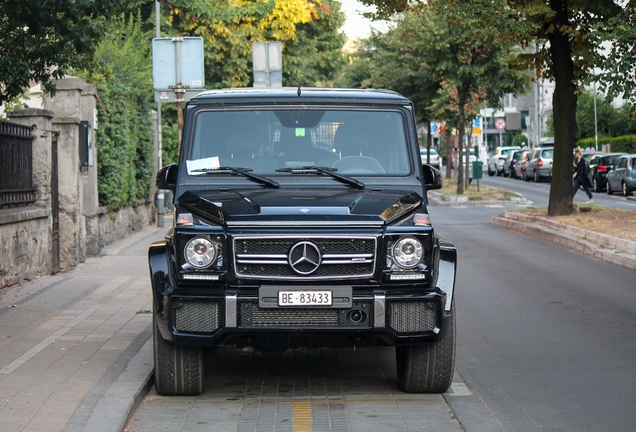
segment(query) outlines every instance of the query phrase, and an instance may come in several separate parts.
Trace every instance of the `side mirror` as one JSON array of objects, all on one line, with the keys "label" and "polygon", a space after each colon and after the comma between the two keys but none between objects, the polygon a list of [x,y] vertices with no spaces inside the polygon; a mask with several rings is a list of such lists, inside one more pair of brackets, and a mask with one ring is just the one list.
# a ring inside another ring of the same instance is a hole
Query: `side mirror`
[{"label": "side mirror", "polygon": [[425,183],[426,190],[434,190],[442,188],[442,179],[440,171],[427,164],[423,164],[422,167],[424,183]]},{"label": "side mirror", "polygon": [[175,192],[178,175],[178,167],[176,164],[172,164],[166,166],[162,168],[157,172],[156,179],[156,185],[158,189],[166,189]]}]

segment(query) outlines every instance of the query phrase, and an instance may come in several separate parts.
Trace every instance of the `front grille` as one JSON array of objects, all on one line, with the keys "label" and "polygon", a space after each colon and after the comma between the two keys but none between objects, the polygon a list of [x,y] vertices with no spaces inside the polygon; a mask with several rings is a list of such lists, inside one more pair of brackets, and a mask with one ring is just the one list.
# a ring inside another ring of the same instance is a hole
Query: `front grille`
[{"label": "front grille", "polygon": [[175,301],[173,305],[173,320],[175,329],[180,332],[197,333],[210,333],[215,331],[221,326],[221,320],[220,307],[219,303],[194,301]]},{"label": "front grille", "polygon": [[[296,329],[309,328],[369,328],[371,324],[371,302],[356,302],[351,309],[321,308],[260,308],[257,302],[241,302],[239,306],[239,327],[244,328],[292,328]],[[356,318],[352,320],[352,311],[362,312]]]},{"label": "front grille", "polygon": [[435,329],[437,325],[439,310],[439,303],[430,301],[405,301],[403,302],[390,302],[388,308],[388,317],[389,327],[398,333],[410,333],[431,331]]},{"label": "front grille", "polygon": [[[291,279],[302,279],[304,280],[371,277],[375,269],[376,238],[371,236],[349,238],[335,237],[238,237],[234,238],[234,260],[236,276],[244,278]],[[295,266],[289,263],[301,261],[303,249],[299,248],[298,244],[308,244],[307,253],[308,260]],[[319,253],[315,253],[314,246]]]}]

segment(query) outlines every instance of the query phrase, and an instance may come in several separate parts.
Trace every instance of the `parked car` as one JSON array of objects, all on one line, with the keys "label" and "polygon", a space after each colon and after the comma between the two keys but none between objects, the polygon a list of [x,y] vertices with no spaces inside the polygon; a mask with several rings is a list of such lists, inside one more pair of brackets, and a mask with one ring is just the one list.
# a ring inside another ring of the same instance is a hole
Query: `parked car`
[{"label": "parked car", "polygon": [[531,152],[530,150],[524,150],[519,157],[517,162],[513,165],[513,170],[515,178],[522,179],[524,174],[525,169],[525,165],[526,165],[529,159]]},{"label": "parked car", "polygon": [[587,165],[591,159],[591,158],[600,153],[593,149],[588,150],[586,149],[587,150],[582,150],[582,156]]},{"label": "parked car", "polygon": [[500,146],[496,147],[494,153],[489,157],[488,162],[488,175],[491,176],[498,175],[502,175],[503,171],[503,164],[506,157],[509,152],[514,150],[518,150],[521,148],[518,146]]},{"label": "parked car", "polygon": [[[456,248],[433,230],[427,208],[427,192],[443,187],[440,172],[418,158],[414,106],[410,100],[392,91],[319,88],[274,88],[269,91],[247,88],[206,91],[189,100],[184,115],[183,139],[178,163],[162,168],[156,176],[157,188],[174,191],[174,225],[165,238],[150,245],[148,254],[152,299],[154,370],[155,390],[162,395],[199,395],[204,389],[206,361],[203,348],[220,346],[251,347],[259,351],[279,352],[300,347],[350,347],[386,345],[395,347],[397,386],[407,392],[443,393],[451,386],[455,361],[455,300]],[[325,141],[331,144],[332,152],[324,149]],[[328,140],[315,140],[320,134]]]},{"label": "parked car", "polygon": [[534,149],[533,149],[529,157],[529,160],[526,164],[523,176],[524,181],[528,181],[532,178],[536,183],[545,178],[550,178],[552,173],[553,155],[553,147],[539,147]]},{"label": "parked car", "polygon": [[430,155],[430,160],[429,165],[430,165],[438,169],[440,169],[441,165],[441,158],[436,150],[432,148],[431,147],[430,152],[427,152],[427,148],[423,147],[425,148],[420,147],[420,152],[422,163],[427,163],[427,155],[431,154]]},{"label": "parked car", "polygon": [[594,191],[596,192],[600,192],[606,188],[607,181],[606,179],[607,173],[613,169],[616,160],[621,156],[627,153],[616,153],[600,154],[596,153],[588,162],[588,177]]},{"label": "parked car", "polygon": [[[473,147],[471,150],[470,148],[469,159],[469,163],[471,164],[475,161],[477,160],[477,156]],[[462,162],[466,163],[465,162],[466,158],[466,153],[467,149],[465,148],[463,149],[462,158]]]},{"label": "parked car", "polygon": [[611,195],[615,192],[621,191],[624,196],[630,195],[636,188],[636,154],[627,154],[617,158],[613,168],[607,175],[607,193]]},{"label": "parked car", "polygon": [[510,151],[507,156],[503,163],[503,173],[504,177],[508,177],[515,178],[516,174],[514,170],[514,164],[518,162],[519,158],[524,152],[526,150],[516,150],[514,151]]}]

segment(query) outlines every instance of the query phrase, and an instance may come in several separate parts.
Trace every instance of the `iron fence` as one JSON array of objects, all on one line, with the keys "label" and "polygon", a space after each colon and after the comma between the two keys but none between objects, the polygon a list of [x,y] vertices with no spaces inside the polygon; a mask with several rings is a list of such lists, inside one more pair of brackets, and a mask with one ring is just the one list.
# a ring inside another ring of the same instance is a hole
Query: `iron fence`
[{"label": "iron fence", "polygon": [[35,202],[35,190],[33,186],[33,166],[32,161],[33,157],[31,127],[5,121],[0,123],[0,208],[7,208],[24,206]]}]

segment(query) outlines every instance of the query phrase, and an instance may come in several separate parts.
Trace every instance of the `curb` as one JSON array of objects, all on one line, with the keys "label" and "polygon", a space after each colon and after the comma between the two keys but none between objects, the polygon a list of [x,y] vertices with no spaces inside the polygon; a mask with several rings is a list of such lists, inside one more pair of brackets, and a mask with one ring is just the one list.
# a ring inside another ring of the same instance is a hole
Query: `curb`
[{"label": "curb", "polygon": [[99,400],[84,427],[84,431],[101,432],[124,431],[130,417],[146,395],[153,384],[153,365],[152,340],[148,340],[129,363],[124,372],[120,375]]},{"label": "curb", "polygon": [[514,212],[505,211],[499,216],[493,217],[491,221],[506,228],[517,231],[532,237],[560,245],[626,268],[636,269],[636,242],[586,230],[576,227],[560,224],[546,218]]},{"label": "curb", "polygon": [[432,191],[428,191],[427,193],[429,204],[433,204],[439,206],[477,206],[500,205],[512,204],[517,205],[529,205],[533,203],[523,197],[519,198],[512,198],[508,200],[471,200],[466,196],[451,196]]}]

